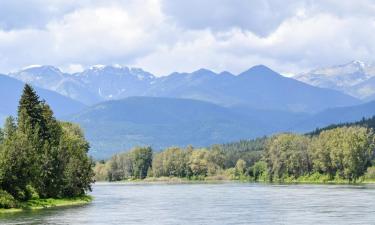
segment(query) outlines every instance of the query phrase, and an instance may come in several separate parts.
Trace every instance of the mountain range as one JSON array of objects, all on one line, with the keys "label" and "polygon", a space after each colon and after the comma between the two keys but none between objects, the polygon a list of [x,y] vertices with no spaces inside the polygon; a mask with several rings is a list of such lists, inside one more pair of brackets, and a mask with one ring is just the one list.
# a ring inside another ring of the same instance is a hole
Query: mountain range
[{"label": "mountain range", "polygon": [[206,69],[201,69],[191,73],[173,73],[168,76],[157,77],[141,69],[115,66],[94,66],[80,73],[68,74],[52,66],[31,67],[9,74],[9,76],[34,85],[54,91],[88,105],[108,100],[116,100],[133,96],[163,97],[182,98],[207,101],[224,106],[250,107],[258,109],[291,111],[296,112],[317,112],[329,107],[346,106],[361,103],[358,99],[333,90],[315,87],[281,75],[265,66],[258,65],[236,76],[226,71],[218,74]]},{"label": "mountain range", "polygon": [[366,101],[371,100],[375,100],[375,65],[358,61],[353,61],[346,64],[316,69],[306,73],[296,75],[294,78],[301,81],[317,87],[327,88],[337,90],[355,97]]},{"label": "mountain range", "polygon": [[175,73],[162,77],[158,77],[141,69],[116,66],[93,66],[79,73],[65,73],[53,66],[33,66],[5,75],[0,75],[0,117],[14,115],[22,88],[25,82],[33,85],[40,96],[50,104],[58,118],[79,123],[84,129],[91,146],[91,154],[96,158],[105,158],[120,150],[125,150],[136,145],[150,145],[157,149],[175,145],[184,146],[191,144],[195,146],[205,146],[213,144],[252,138],[284,131],[305,132],[334,123],[355,121],[363,117],[372,116],[375,111],[375,102],[365,102],[366,98],[356,99],[350,91],[343,91],[343,86],[349,89],[349,84],[362,85],[372,80],[371,69],[360,62],[353,62],[333,69],[317,69],[312,74],[320,74],[315,82],[311,82],[313,75],[303,74],[290,79],[262,65],[255,66],[237,75],[226,72],[216,73],[206,69],[201,69],[191,73]]},{"label": "mountain range", "polygon": [[92,153],[97,157],[102,158],[118,151],[127,149],[139,145],[150,145],[157,150],[171,146],[186,146],[191,144],[197,147],[226,142],[230,140],[248,139],[266,135],[281,131],[288,127],[296,126],[298,121],[303,121],[308,114],[266,110],[248,109],[244,111],[234,108],[220,106],[212,103],[198,100],[159,97],[130,97],[120,100],[106,101],[90,107],[81,112],[66,119],[80,124],[85,130],[92,147]]},{"label": "mountain range", "polygon": [[243,109],[220,106],[212,103],[197,100],[156,97],[129,97],[124,99],[107,101],[87,108],[79,113],[65,119],[81,124],[92,147],[92,153],[95,157],[104,158],[120,150],[125,150],[135,146],[151,145],[154,149],[160,149],[172,146],[186,146],[191,144],[197,147],[204,146],[236,140],[254,138],[281,132],[298,132],[303,133],[311,131],[319,127],[324,127],[336,123],[351,122],[359,120],[364,117],[371,117],[375,111],[375,101],[359,105],[347,107],[339,107],[325,110],[316,114],[298,113],[271,110]]},{"label": "mountain range", "polygon": [[[23,88],[25,83],[7,76],[0,74],[0,114],[1,124],[6,116],[15,115],[17,110],[18,101],[22,93]],[[56,92],[37,87],[36,86],[36,91],[41,98],[42,99],[47,101],[53,109],[57,117],[60,117],[72,114],[82,110],[87,106],[82,103],[62,95]]]}]

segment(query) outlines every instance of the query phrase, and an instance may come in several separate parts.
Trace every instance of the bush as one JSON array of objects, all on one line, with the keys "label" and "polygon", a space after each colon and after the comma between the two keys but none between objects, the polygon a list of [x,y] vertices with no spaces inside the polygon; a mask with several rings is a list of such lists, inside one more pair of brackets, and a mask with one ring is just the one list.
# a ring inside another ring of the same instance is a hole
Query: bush
[{"label": "bush", "polygon": [[228,178],[233,180],[234,179],[236,178],[236,169],[234,168],[230,168],[226,170],[225,169],[225,173],[224,171],[226,177],[228,177]]},{"label": "bush", "polygon": [[40,197],[38,193],[34,187],[30,185],[27,185],[26,188],[27,192],[29,196],[29,199],[39,199]]},{"label": "bush", "polygon": [[375,166],[371,166],[373,167],[368,167],[367,170],[366,174],[365,172],[365,177],[366,179],[375,180]]},{"label": "bush", "polygon": [[267,181],[268,177],[268,172],[267,163],[263,161],[258,161],[251,167],[249,173],[253,176],[255,181]]},{"label": "bush", "polygon": [[0,190],[0,208],[4,208],[7,209],[12,208],[16,208],[18,206],[18,202],[14,199],[14,197],[7,192],[3,190]]}]

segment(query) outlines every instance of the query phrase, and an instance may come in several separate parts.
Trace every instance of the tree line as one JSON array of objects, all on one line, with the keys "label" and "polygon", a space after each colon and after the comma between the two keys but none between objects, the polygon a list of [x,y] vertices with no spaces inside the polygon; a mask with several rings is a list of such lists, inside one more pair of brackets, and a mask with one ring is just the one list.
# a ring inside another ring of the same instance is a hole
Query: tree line
[{"label": "tree line", "polygon": [[[90,190],[94,174],[92,169],[93,161],[88,157],[89,144],[85,139],[82,131],[79,126],[71,123],[63,122],[58,121],[54,116],[52,110],[46,102],[41,100],[31,86],[25,85],[22,95],[19,102],[17,118],[9,117],[6,120],[3,129],[0,129],[0,199],[4,202],[26,201],[32,198],[53,198],[74,197],[83,195]],[[0,208],[8,206],[0,201]]]},{"label": "tree line", "polygon": [[175,177],[191,179],[244,179],[248,180],[277,182],[294,181],[319,182],[338,181],[355,182],[362,178],[375,179],[375,169],[374,165],[375,153],[375,136],[371,128],[355,125],[351,126],[343,126],[324,130],[314,135],[307,135],[288,133],[284,133],[252,140],[212,146],[208,148],[194,148],[190,146],[186,148],[172,147],[156,153],[149,147],[139,147],[127,152],[117,154],[107,161],[97,162],[95,167],[96,179],[114,181],[133,179],[142,179],[150,177]]}]

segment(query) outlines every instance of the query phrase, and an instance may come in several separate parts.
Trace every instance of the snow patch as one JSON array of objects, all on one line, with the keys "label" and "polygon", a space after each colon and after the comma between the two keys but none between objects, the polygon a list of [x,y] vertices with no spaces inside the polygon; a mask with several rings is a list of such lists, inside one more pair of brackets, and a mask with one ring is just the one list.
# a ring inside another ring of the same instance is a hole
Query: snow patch
[{"label": "snow patch", "polygon": [[42,67],[42,65],[34,64],[35,65],[30,65],[22,68],[21,70],[25,70],[34,68],[38,68]]}]

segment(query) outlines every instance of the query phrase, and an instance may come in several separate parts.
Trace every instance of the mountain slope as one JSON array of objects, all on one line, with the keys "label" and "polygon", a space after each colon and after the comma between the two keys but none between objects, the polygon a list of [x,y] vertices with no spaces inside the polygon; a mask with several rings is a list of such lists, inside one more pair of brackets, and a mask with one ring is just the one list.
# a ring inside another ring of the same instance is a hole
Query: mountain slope
[{"label": "mountain slope", "polygon": [[333,124],[347,123],[357,121],[363,118],[367,118],[375,115],[375,100],[367,103],[355,106],[345,107],[341,107],[329,109],[316,114],[309,117],[296,124],[292,129],[302,131],[310,131],[320,127],[324,127]]},{"label": "mountain slope", "polygon": [[357,99],[332,90],[317,88],[281,75],[264,66],[259,65],[252,68],[236,76],[232,75],[228,73],[216,74],[211,71],[202,69],[192,73],[184,73],[180,74],[176,73],[160,79],[153,83],[152,87],[146,95],[169,97],[187,98],[207,101],[226,106],[245,106],[258,109],[275,110],[282,110],[300,112],[316,112],[329,107],[351,105],[359,103]]},{"label": "mountain slope", "polygon": [[[55,91],[78,100],[90,104],[105,100],[114,100],[132,96],[140,96],[182,98],[207,101],[224,106],[249,107],[257,109],[292,111],[297,112],[316,112],[330,107],[345,106],[358,104],[359,100],[347,95],[335,91],[314,87],[279,74],[264,66],[256,66],[236,76],[227,72],[217,74],[211,71],[203,69],[190,73],[173,73],[168,76],[158,78],[140,69],[115,66],[94,66],[82,72],[71,75],[63,74],[60,70],[46,67],[41,67],[28,69],[12,74],[12,76]],[[42,77],[43,73],[50,74]]]},{"label": "mountain slope", "polygon": [[348,94],[358,98],[368,100],[375,99],[375,65],[369,64],[364,63],[360,61],[353,61],[346,64],[335,66],[318,69],[311,71],[307,73],[296,75],[294,78],[303,82],[319,87],[328,88],[341,91]]},{"label": "mountain slope", "polygon": [[50,66],[35,66],[18,71],[19,72],[10,73],[9,76],[34,85],[40,87],[55,91],[61,94],[90,105],[106,100],[119,99],[130,96],[142,95],[142,91],[148,88],[149,83],[153,80],[154,76],[140,69],[114,66],[106,66],[96,65],[80,73],[70,74],[64,73],[57,68]]},{"label": "mountain slope", "polygon": [[[153,97],[131,97],[122,100],[110,101],[104,102],[88,108],[81,112],[73,116],[69,117],[69,120],[81,124],[92,147],[91,154],[97,158],[105,158],[116,152],[128,149],[137,145],[150,145],[157,149],[172,146],[186,146],[190,144],[197,146],[207,146],[213,144],[260,136],[272,133],[279,130],[277,122],[274,124],[271,117],[268,124],[261,121],[255,116],[246,113],[240,113],[234,110],[206,102],[195,100],[167,98]],[[288,122],[293,123],[293,117]],[[284,119],[280,115],[277,119]],[[256,116],[260,113],[254,112]]]},{"label": "mountain slope", "polygon": [[[16,111],[17,111],[18,101],[22,93],[24,83],[22,82],[4,75],[0,75],[0,117],[11,115],[15,115]],[[70,114],[75,113],[83,109],[86,106],[81,103],[59,94],[45,89],[40,88],[36,88],[36,91],[41,98],[46,100],[53,110],[58,118],[59,117]]]},{"label": "mountain slope", "polygon": [[322,132],[328,130],[334,129],[339,127],[350,126],[359,126],[366,127],[371,129],[375,129],[375,116],[371,116],[373,117],[366,118],[362,118],[361,120],[353,122],[340,123],[336,124],[332,124],[328,126],[320,128],[308,133],[310,135],[318,135]]},{"label": "mountain slope", "polygon": [[102,100],[101,98],[91,91],[76,77],[68,73],[64,73],[59,69],[55,67],[51,66],[31,66],[16,72],[8,74],[9,76],[27,83],[29,83],[37,87],[39,87],[60,93],[61,94],[68,97],[87,104],[92,104]]}]

